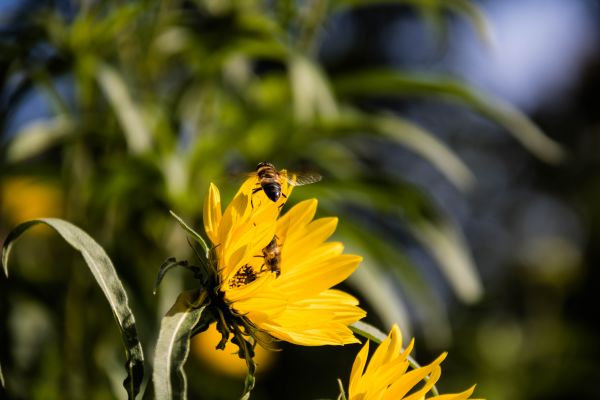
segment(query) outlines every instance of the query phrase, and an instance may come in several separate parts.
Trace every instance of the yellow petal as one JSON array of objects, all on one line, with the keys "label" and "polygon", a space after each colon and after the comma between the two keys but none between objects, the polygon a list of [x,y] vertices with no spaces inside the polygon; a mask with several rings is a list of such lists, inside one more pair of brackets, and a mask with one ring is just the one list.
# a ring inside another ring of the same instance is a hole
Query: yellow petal
[{"label": "yellow petal", "polygon": [[318,203],[316,199],[310,199],[301,202],[292,207],[286,214],[277,221],[277,234],[284,243],[287,239],[287,234],[289,229],[293,229],[295,231],[299,230],[309,224],[316,212],[317,205]]},{"label": "yellow petal", "polygon": [[384,360],[386,353],[387,352],[392,340],[392,335],[393,329],[385,340],[380,343],[372,357],[367,368],[366,374],[372,373],[375,369],[379,368]]},{"label": "yellow petal", "polygon": [[367,360],[369,349],[369,341],[366,341],[365,345],[362,348],[357,355],[353,364],[350,376],[349,387],[348,391],[349,393],[349,398],[352,399],[357,395],[358,388]]},{"label": "yellow petal", "polygon": [[439,365],[437,365],[430,374],[429,379],[425,383],[422,388],[416,391],[405,398],[405,400],[418,400],[423,399],[426,394],[430,391],[433,386],[439,379],[441,375],[441,369]]},{"label": "yellow petal", "polygon": [[203,217],[204,225],[206,234],[214,245],[218,244],[219,241],[218,236],[220,221],[221,223],[222,214],[219,189],[212,183],[210,183],[209,190],[204,202]]},{"label": "yellow petal", "polygon": [[[288,304],[286,299],[282,294],[275,291],[266,289],[267,290],[256,290],[253,296],[249,297],[243,293],[239,297],[243,299],[236,301],[234,305],[235,310],[242,314],[248,314],[248,315],[254,323],[260,323],[275,318],[279,315],[284,312]],[[235,297],[234,290],[232,290],[227,293],[233,298]],[[247,287],[245,287],[238,289],[241,291]],[[267,281],[266,277],[263,281]]]},{"label": "yellow petal", "polygon": [[307,346],[336,345],[343,345],[353,343],[358,343],[352,332],[345,325],[327,321],[321,321],[318,327],[310,329],[294,329],[278,325],[275,321],[270,323],[259,324],[259,327],[266,330],[275,337],[295,344]]},{"label": "yellow petal", "polygon": [[[304,249],[304,252],[298,250],[293,246],[282,246],[281,263],[281,268],[286,274],[298,268],[305,268],[315,264],[326,260],[330,260],[342,254],[344,247],[342,243],[338,242],[331,242],[327,243],[324,243],[317,247],[312,249]],[[290,242],[288,243],[295,244]]]},{"label": "yellow petal", "polygon": [[398,326],[395,323],[392,327],[390,332],[391,340],[390,348],[382,362],[388,362],[398,357],[402,348],[402,334]]},{"label": "yellow petal", "polygon": [[321,244],[331,236],[337,227],[338,219],[333,217],[317,219],[305,226],[303,225],[295,224],[291,225],[288,234],[286,241],[293,241],[295,249],[313,249]]},{"label": "yellow petal", "polygon": [[392,400],[401,399],[417,384],[433,371],[443,360],[446,356],[446,353],[442,353],[435,361],[428,365],[411,371],[405,374],[398,380],[391,385],[385,395],[384,400]]},{"label": "yellow petal", "polygon": [[466,400],[471,396],[474,391],[476,386],[474,384],[472,387],[464,391],[464,392],[452,394],[445,394],[428,398],[428,400]]},{"label": "yellow petal", "polygon": [[359,256],[343,254],[332,259],[290,270],[286,270],[286,274],[281,276],[279,280],[275,283],[279,289],[283,291],[292,299],[311,297],[341,282],[351,275],[363,259]]}]

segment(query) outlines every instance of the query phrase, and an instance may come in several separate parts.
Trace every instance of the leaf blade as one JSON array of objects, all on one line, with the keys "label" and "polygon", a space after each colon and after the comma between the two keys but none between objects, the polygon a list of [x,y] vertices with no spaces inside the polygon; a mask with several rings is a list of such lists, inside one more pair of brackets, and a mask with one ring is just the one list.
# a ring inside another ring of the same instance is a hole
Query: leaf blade
[{"label": "leaf blade", "polygon": [[456,186],[462,190],[466,190],[472,187],[475,182],[475,176],[461,159],[442,142],[429,132],[415,124],[405,119],[396,116],[388,115],[384,115],[373,118],[373,122],[376,129],[386,136],[393,140],[398,142],[421,156],[433,165],[449,180]]},{"label": "leaf blade", "polygon": [[162,320],[159,335],[156,346],[154,361],[153,381],[156,399],[187,399],[187,383],[183,367],[189,353],[191,336],[194,328],[206,314],[202,313],[207,305],[197,306],[203,303],[206,297],[206,292],[202,292],[198,298],[198,291],[188,291],[180,294],[175,303]]},{"label": "leaf blade", "polygon": [[358,97],[415,96],[436,97],[442,100],[460,103],[467,106],[504,128],[528,150],[543,161],[550,163],[557,163],[562,161],[565,157],[564,149],[556,142],[547,136],[525,115],[507,102],[478,90],[458,80],[439,74],[425,74],[387,69],[371,69],[352,73],[334,80],[333,86],[337,94],[341,97]]},{"label": "leaf blade", "polygon": [[13,229],[9,234],[4,242],[2,249],[2,266],[4,273],[8,278],[8,259],[13,246],[17,239],[30,228],[39,224],[45,224],[54,229],[64,240],[81,253],[107,300],[120,329],[127,357],[126,363],[127,377],[123,383],[130,399],[134,399],[139,392],[143,374],[143,351],[138,336],[133,313],[128,304],[127,294],[110,259],[102,247],[85,232],[76,226],[64,220],[52,218],[42,218],[24,222]]},{"label": "leaf blade", "polygon": [[206,260],[207,258],[208,260],[210,252],[210,248],[207,244],[203,237],[187,224],[184,220],[171,210],[170,209],[170,213],[176,220],[184,230],[194,238],[202,247],[205,253]]}]

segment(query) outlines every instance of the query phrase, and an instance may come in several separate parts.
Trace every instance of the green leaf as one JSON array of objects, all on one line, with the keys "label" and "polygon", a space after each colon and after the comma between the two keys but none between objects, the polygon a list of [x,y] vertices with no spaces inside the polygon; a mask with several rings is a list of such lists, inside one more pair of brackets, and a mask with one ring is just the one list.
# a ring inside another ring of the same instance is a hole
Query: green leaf
[{"label": "green leaf", "polygon": [[17,239],[30,228],[39,224],[46,224],[60,234],[64,240],[81,253],[86,263],[108,301],[120,329],[124,343],[127,360],[125,365],[127,370],[127,377],[123,384],[128,394],[129,399],[134,399],[138,393],[143,376],[143,365],[144,361],[142,348],[138,336],[133,313],[129,306],[126,292],[109,257],[101,246],[85,232],[76,226],[64,220],[51,218],[43,218],[25,222],[14,228],[9,234],[2,247],[2,266],[5,274],[8,278],[8,260],[12,247]]},{"label": "green leaf", "polygon": [[244,383],[244,390],[240,399],[241,400],[249,400],[251,392],[255,385],[256,364],[254,360],[254,347],[243,335],[239,329],[239,327],[234,327],[235,331],[232,342],[238,346],[238,356],[246,361],[247,371]]},{"label": "green leaf", "polygon": [[429,132],[407,120],[390,115],[384,116],[377,116],[373,118],[374,128],[384,135],[396,141],[420,155],[432,164],[460,189],[468,189],[473,185],[475,178],[467,166],[442,142]]},{"label": "green leaf", "polygon": [[448,221],[442,221],[435,224],[425,220],[421,220],[410,223],[410,229],[414,235],[429,252],[433,255],[457,296],[465,303],[473,303],[479,300],[483,294],[483,287],[468,248],[460,231]]},{"label": "green leaf", "polygon": [[175,303],[162,320],[154,357],[153,381],[156,399],[174,400],[187,398],[187,385],[185,373],[183,368],[190,349],[190,341],[194,328],[207,316],[204,312],[206,305],[206,292],[199,292],[195,290],[181,293]]},{"label": "green leaf", "polygon": [[308,59],[297,54],[291,58],[289,68],[289,73],[293,95],[294,112],[296,120],[303,123],[307,123],[322,117],[332,118],[338,114],[337,104],[332,92],[329,81],[318,67]]},{"label": "green leaf", "polygon": [[175,267],[179,266],[190,269],[194,267],[189,266],[187,260],[177,261],[175,257],[169,257],[160,267],[153,288],[153,294],[156,294],[159,285],[166,274],[170,270]]},{"label": "green leaf", "polygon": [[[419,8],[424,16],[431,19],[438,20],[443,16],[443,11],[447,10],[462,14],[472,23],[480,39],[485,43],[490,43],[490,32],[489,25],[485,17],[480,8],[469,0],[430,0],[426,1],[422,0],[337,0],[333,2],[333,7],[351,7],[355,8],[360,7],[387,4],[405,4]],[[440,28],[434,25],[435,30]],[[432,17],[432,14],[438,15],[436,17]]]},{"label": "green leaf", "polygon": [[145,152],[151,147],[153,140],[149,130],[146,125],[145,120],[138,107],[130,96],[128,86],[117,70],[105,64],[99,64],[97,72],[97,78],[99,84],[117,116],[123,130],[129,148],[133,154],[139,154]]},{"label": "green leaf", "polygon": [[344,136],[354,133],[367,132],[380,135],[407,148],[421,156],[435,167],[455,185],[462,190],[467,190],[474,184],[475,178],[470,170],[457,155],[433,134],[413,123],[401,117],[390,114],[371,115],[349,108],[345,108],[337,119],[320,122],[316,127],[318,131],[325,132],[329,135]]},{"label": "green leaf", "polygon": [[449,0],[451,1],[444,0],[444,6],[449,9],[458,13],[460,13],[470,20],[473,25],[479,39],[486,45],[490,46],[492,43],[492,35],[488,20],[480,8],[470,0]]},{"label": "green leaf", "polygon": [[443,100],[461,103],[469,107],[503,127],[517,139],[522,145],[539,158],[550,163],[559,163],[564,157],[564,151],[558,143],[549,138],[524,114],[508,103],[500,99],[484,93],[456,79],[442,75],[413,73],[388,69],[372,69],[353,73],[333,80],[333,86],[339,97],[359,97],[414,96],[434,97]]},{"label": "green leaf", "polygon": [[170,214],[175,218],[182,228],[188,232],[192,237],[198,241],[202,247],[205,253],[206,260],[209,260],[210,249],[206,242],[199,233],[198,233],[192,228],[180,217],[172,211],[170,210]]},{"label": "green leaf", "polygon": [[35,120],[29,123],[14,136],[14,138],[7,147],[6,154],[6,160],[10,163],[15,163],[38,155],[58,144],[75,131],[75,123],[69,118],[63,115],[52,118],[43,120]]},{"label": "green leaf", "polygon": [[423,317],[418,319],[427,340],[437,344],[447,343],[450,333],[450,329],[444,304],[434,292],[434,288],[424,277],[417,266],[405,255],[401,246],[391,243],[388,237],[374,229],[359,225],[350,219],[345,219],[338,228],[336,232],[342,235],[343,241],[349,249],[355,250],[364,257],[361,267],[349,278],[352,285],[356,287],[386,325],[396,323],[403,328],[406,334],[410,334],[411,323],[407,309],[411,307],[415,309],[417,314]]}]

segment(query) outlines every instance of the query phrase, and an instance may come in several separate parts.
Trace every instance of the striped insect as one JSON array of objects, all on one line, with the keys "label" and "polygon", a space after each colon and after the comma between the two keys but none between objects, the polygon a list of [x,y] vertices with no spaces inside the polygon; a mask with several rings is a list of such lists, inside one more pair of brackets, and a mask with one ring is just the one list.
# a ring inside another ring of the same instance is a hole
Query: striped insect
[{"label": "striped insect", "polygon": [[288,184],[294,186],[299,186],[314,183],[319,181],[323,178],[321,175],[314,173],[289,173],[285,170],[278,171],[272,163],[266,162],[260,162],[256,168],[256,174],[258,178],[257,187],[253,189],[253,194],[254,194],[262,190],[271,201],[276,202],[282,197],[287,198],[287,196],[282,191],[282,182],[287,181]]}]

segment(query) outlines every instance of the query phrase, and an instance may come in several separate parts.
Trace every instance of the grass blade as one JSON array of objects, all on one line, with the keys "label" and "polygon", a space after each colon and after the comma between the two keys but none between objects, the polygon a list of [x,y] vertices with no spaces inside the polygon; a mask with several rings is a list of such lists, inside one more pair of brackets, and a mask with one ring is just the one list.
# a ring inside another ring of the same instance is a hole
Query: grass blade
[{"label": "grass blade", "polygon": [[46,224],[60,234],[64,240],[81,253],[86,263],[108,301],[120,329],[124,343],[127,359],[126,363],[127,377],[123,384],[128,394],[129,399],[134,399],[138,393],[143,376],[143,365],[144,361],[142,348],[138,336],[133,313],[129,306],[126,292],[120,280],[110,259],[102,247],[85,232],[71,223],[60,219],[48,218],[26,221],[13,229],[9,234],[2,247],[2,266],[5,274],[8,278],[8,260],[12,247],[17,239],[30,228],[39,224]]},{"label": "grass blade", "polygon": [[203,312],[205,308],[206,291],[200,294],[196,291],[188,291],[180,294],[175,303],[162,320],[154,358],[154,365],[153,380],[156,399],[174,400],[181,399],[187,399],[187,385],[186,378],[183,368],[189,353],[191,336],[194,328],[204,316]]},{"label": "grass blade", "polygon": [[298,55],[291,58],[289,69],[289,73],[293,96],[294,113],[298,122],[307,123],[322,117],[331,118],[336,116],[338,112],[338,106],[334,97],[328,80],[315,64],[307,59]]},{"label": "grass blade", "polygon": [[135,154],[143,153],[151,147],[153,139],[146,125],[145,120],[140,110],[131,97],[128,91],[128,86],[118,72],[107,65],[102,65],[98,68],[97,75],[99,84],[106,96],[118,118],[119,121],[122,126],[129,149]]},{"label": "grass blade", "polygon": [[61,115],[48,119],[34,120],[23,127],[14,137],[6,149],[6,159],[8,163],[17,163],[36,156],[46,151],[50,148],[57,145],[75,131],[75,122],[66,116]]},{"label": "grass blade", "polygon": [[467,106],[506,129],[510,133],[526,148],[540,159],[550,163],[559,163],[564,157],[564,151],[560,145],[548,137],[525,115],[507,102],[475,89],[460,81],[444,75],[412,73],[388,69],[372,69],[359,72],[355,72],[334,80],[333,85],[336,92],[340,97],[358,97],[419,96],[432,97],[460,103]]},{"label": "grass blade", "polygon": [[431,163],[455,185],[459,188],[465,190],[473,186],[475,178],[469,168],[442,142],[429,132],[407,120],[392,115],[374,117],[374,126],[377,131],[393,140],[398,142],[421,156]]}]

